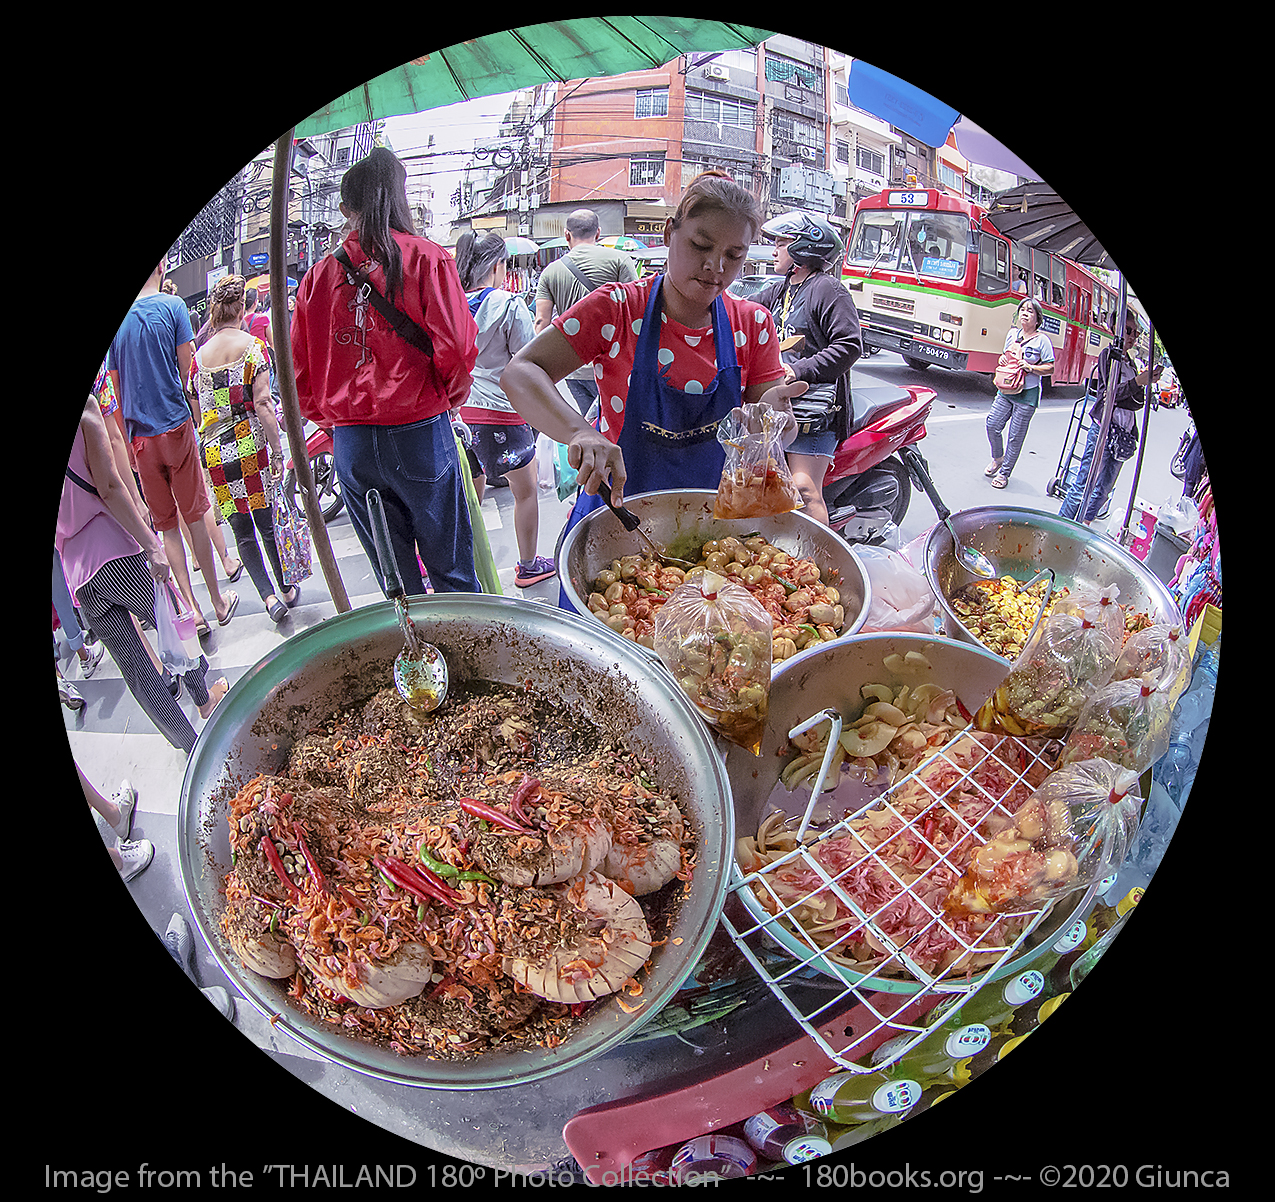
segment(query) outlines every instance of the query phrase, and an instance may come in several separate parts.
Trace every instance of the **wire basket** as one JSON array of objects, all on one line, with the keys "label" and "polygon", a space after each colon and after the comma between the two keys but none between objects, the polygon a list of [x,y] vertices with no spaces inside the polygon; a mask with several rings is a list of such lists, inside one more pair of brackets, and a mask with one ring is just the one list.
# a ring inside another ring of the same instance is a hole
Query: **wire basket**
[{"label": "wire basket", "polygon": [[[1023,968],[1041,949],[1028,940],[1052,912],[1053,901],[974,920],[944,913],[941,902],[985,837],[976,827],[994,813],[1009,818],[1053,767],[1060,744],[985,733],[969,725],[880,795],[814,834],[811,816],[820,800],[843,722],[836,710],[826,710],[789,730],[792,739],[828,721],[828,745],[804,815],[783,841],[790,845],[750,872],[735,864],[730,894],[743,904],[728,907],[721,920],[746,959],[792,1016],[832,1060],[850,1072],[875,1072],[897,1061],[928,1035],[927,1015],[942,998],[968,999],[987,983]],[[869,1054],[887,1039],[893,1041],[886,1058],[868,1064]],[[840,1020],[857,1004],[849,1024]]]}]

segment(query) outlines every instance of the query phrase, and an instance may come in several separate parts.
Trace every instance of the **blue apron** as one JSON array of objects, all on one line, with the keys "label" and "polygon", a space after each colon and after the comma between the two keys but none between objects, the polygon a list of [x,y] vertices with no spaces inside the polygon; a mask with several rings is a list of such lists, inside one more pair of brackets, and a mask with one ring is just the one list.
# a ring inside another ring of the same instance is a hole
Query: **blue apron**
[{"label": "blue apron", "polygon": [[[723,299],[719,295],[712,307],[712,326],[718,372],[701,394],[674,389],[668,382],[668,367],[660,368],[659,356],[662,274],[652,287],[635,350],[623,425],[617,443],[623,454],[627,476],[624,490],[627,496],[665,489],[718,489],[726,455],[716,436],[719,421],[743,402],[742,377],[737,358],[735,340]],[[605,504],[600,497],[579,491],[563,532],[563,537],[587,514]],[[559,608],[574,609],[564,590],[560,591]]]}]

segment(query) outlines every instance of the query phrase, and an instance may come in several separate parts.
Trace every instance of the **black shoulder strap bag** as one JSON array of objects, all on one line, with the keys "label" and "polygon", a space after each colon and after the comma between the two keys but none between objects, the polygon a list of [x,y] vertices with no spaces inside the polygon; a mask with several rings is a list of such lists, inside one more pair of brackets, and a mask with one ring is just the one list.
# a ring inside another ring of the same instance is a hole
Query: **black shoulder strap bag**
[{"label": "black shoulder strap bag", "polygon": [[563,264],[583,287],[586,295],[590,293],[600,286],[593,283],[588,279],[577,265],[573,263],[569,256],[563,256],[562,261]]},{"label": "black shoulder strap bag", "polygon": [[332,253],[346,270],[352,282],[366,288],[369,302],[386,319],[397,334],[433,360],[434,352],[432,341],[428,333],[408,315],[394,305],[372,284],[367,266],[355,267],[343,247],[339,247]]}]

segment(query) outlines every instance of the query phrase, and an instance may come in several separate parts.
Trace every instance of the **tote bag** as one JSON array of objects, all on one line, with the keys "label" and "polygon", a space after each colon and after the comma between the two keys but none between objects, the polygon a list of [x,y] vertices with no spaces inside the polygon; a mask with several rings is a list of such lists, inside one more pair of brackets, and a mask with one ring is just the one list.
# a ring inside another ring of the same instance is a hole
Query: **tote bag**
[{"label": "tote bag", "polygon": [[283,487],[276,485],[272,502],[272,515],[276,544],[279,554],[285,585],[290,586],[299,584],[312,574],[310,529],[304,515],[297,509]]}]

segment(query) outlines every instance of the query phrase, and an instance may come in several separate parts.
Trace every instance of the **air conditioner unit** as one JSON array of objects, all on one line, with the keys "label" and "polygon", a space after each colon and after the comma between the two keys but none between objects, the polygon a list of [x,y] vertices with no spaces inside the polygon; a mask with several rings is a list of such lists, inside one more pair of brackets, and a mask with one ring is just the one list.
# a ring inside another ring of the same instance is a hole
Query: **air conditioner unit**
[{"label": "air conditioner unit", "polygon": [[794,157],[807,160],[812,161],[816,158],[816,152],[814,148],[806,146],[796,146],[794,149]]},{"label": "air conditioner unit", "polygon": [[704,69],[704,73],[707,78],[725,81],[729,80],[730,76],[729,69],[725,66],[717,64],[709,64]]}]

